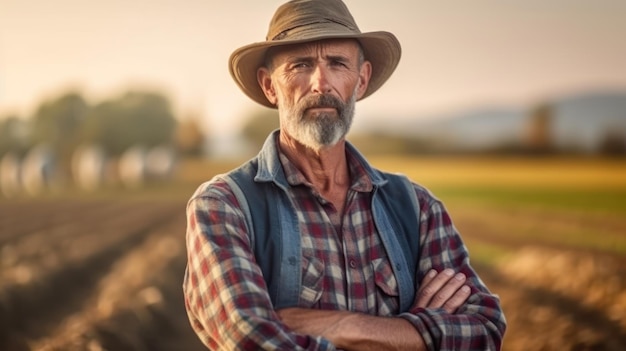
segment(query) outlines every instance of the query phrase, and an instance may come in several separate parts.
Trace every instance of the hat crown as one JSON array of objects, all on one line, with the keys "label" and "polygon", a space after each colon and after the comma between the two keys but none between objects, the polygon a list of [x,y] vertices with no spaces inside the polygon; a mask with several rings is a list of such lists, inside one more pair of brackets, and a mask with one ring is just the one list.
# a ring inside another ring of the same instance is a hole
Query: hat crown
[{"label": "hat crown", "polygon": [[324,31],[333,27],[334,31],[344,32],[346,34],[359,34],[361,33],[354,19],[345,4],[340,0],[293,0],[280,6],[275,13],[271,21],[266,38],[267,41],[286,40],[297,36],[303,32],[310,33],[315,30]]}]

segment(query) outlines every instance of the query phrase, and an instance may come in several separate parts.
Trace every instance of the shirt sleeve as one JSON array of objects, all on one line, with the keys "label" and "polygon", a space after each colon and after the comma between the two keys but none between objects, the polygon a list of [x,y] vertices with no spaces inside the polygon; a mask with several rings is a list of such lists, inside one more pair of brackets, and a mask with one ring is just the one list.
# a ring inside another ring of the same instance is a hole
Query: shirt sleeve
[{"label": "shirt sleeve", "polygon": [[466,275],[467,279],[466,283],[471,289],[471,294],[467,301],[455,313],[451,314],[442,309],[418,308],[415,304],[408,313],[399,315],[412,323],[422,336],[429,350],[500,350],[506,326],[505,319],[498,296],[491,293],[471,266],[467,249],[452,222],[443,204],[423,188],[416,187],[419,201],[421,205],[420,234],[421,255],[416,279],[419,283],[431,268],[440,272],[446,268],[451,268]]},{"label": "shirt sleeve", "polygon": [[186,310],[192,326],[203,343],[211,350],[335,350],[329,341],[323,338],[297,334],[289,330],[279,319],[273,308],[260,268],[256,263],[246,230],[245,218],[234,196],[226,183],[217,179],[202,185],[187,204],[187,223],[186,240],[188,261],[183,284]]}]

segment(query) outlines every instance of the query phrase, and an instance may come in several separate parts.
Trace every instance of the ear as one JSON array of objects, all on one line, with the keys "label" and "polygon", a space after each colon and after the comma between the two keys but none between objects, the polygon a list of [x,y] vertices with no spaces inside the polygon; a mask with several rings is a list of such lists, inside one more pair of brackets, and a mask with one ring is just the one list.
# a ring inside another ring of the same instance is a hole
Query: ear
[{"label": "ear", "polygon": [[364,61],[360,69],[359,76],[359,80],[357,88],[357,98],[360,99],[365,93],[369,84],[372,68],[370,61]]},{"label": "ear", "polygon": [[265,67],[262,67],[257,70],[257,80],[260,86],[269,102],[275,105],[277,104],[277,99],[275,90],[272,83],[271,74],[269,70]]}]

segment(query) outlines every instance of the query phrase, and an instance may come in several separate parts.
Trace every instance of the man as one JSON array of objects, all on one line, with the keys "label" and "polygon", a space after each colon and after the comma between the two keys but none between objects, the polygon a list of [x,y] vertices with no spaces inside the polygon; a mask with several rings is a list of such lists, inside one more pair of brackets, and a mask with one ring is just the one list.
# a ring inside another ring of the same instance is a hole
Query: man
[{"label": "man", "polygon": [[209,350],[500,350],[506,324],[497,297],[490,293],[469,264],[468,253],[442,204],[423,188],[400,176],[384,173],[373,168],[345,139],[354,115],[355,102],[372,94],[387,80],[400,60],[400,44],[390,32],[361,33],[345,5],[339,0],[294,0],[280,7],[272,19],[266,41],[242,47],[231,54],[230,73],[246,95],[265,106],[279,109],[280,129],[269,136],[259,155],[239,168],[203,184],[189,200],[187,231],[188,262],[184,285],[186,307],[193,328]]}]

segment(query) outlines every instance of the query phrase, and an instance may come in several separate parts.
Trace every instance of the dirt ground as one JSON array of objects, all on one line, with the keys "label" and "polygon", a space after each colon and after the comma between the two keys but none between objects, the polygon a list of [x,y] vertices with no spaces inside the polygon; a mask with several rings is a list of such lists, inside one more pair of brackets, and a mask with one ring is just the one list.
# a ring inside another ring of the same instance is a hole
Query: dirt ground
[{"label": "dirt ground", "polygon": [[[0,201],[0,350],[14,351],[31,350],[151,350],[203,350],[202,346],[191,330],[184,310],[181,286],[185,263],[184,230],[184,200],[130,199],[104,199],[40,200]],[[597,253],[584,253],[551,247],[527,246],[514,243],[520,247],[505,263],[497,266],[477,265],[477,269],[490,288],[500,296],[509,325],[503,350],[626,350],[626,281],[623,258]],[[481,240],[489,236],[474,223],[460,215],[456,225],[466,229],[463,234],[470,237],[481,230]]]}]

